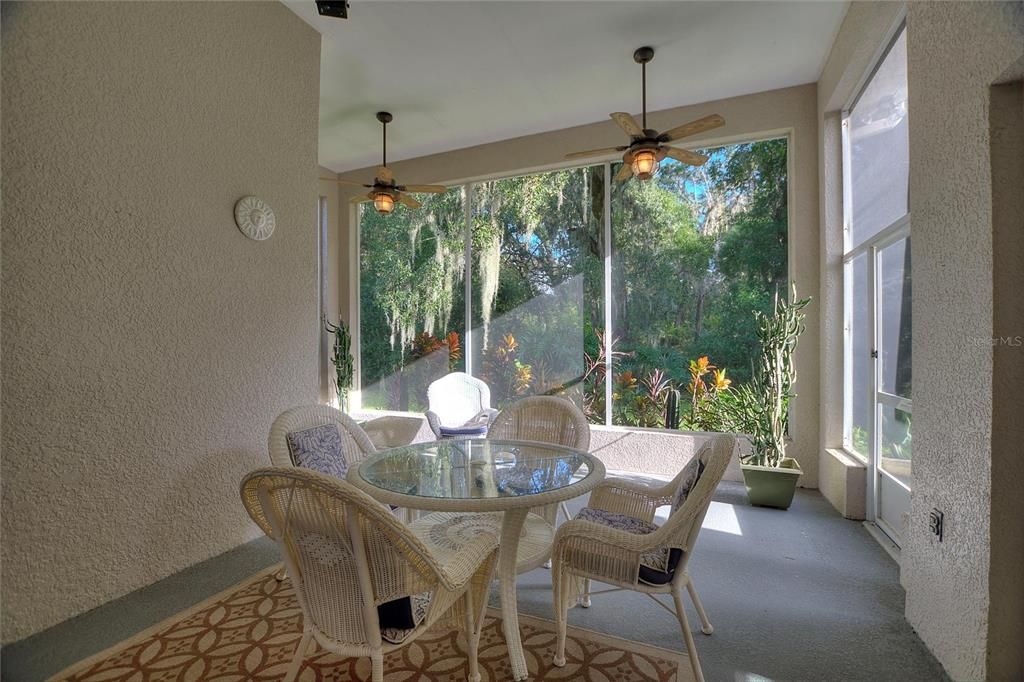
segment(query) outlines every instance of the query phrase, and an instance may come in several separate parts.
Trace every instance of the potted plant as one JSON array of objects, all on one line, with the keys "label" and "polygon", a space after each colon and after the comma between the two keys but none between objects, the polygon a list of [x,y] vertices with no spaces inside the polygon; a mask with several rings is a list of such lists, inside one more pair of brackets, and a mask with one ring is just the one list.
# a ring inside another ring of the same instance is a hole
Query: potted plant
[{"label": "potted plant", "polygon": [[[789,509],[798,479],[802,471],[797,461],[785,454],[790,400],[796,395],[793,390],[796,379],[793,357],[799,338],[805,327],[805,309],[812,299],[806,298],[792,302],[780,298],[776,291],[772,313],[768,315],[757,312],[761,352],[751,381],[723,394],[717,404],[723,423],[729,431],[744,434],[752,445],[752,452],[740,461],[749,500],[753,505]],[[793,300],[797,296],[794,287]]]},{"label": "potted plant", "polygon": [[351,339],[346,323],[340,319],[337,325],[331,324],[324,315],[323,322],[325,330],[334,336],[332,354],[330,359],[336,370],[336,383],[339,407],[342,412],[347,412],[348,402],[348,394],[353,384],[353,358],[350,351]]}]

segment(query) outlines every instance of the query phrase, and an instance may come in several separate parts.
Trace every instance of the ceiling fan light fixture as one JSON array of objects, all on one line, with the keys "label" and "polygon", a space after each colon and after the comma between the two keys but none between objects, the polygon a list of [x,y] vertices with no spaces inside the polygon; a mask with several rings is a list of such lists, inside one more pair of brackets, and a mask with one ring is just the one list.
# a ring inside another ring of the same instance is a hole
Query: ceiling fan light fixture
[{"label": "ceiling fan light fixture", "polygon": [[650,180],[654,175],[658,168],[658,159],[655,150],[643,149],[635,152],[631,155],[631,162],[633,174],[638,180],[645,181]]},{"label": "ceiling fan light fixture", "polygon": [[395,199],[389,192],[377,192],[374,196],[373,202],[375,210],[382,215],[387,215],[393,212],[395,205]]}]

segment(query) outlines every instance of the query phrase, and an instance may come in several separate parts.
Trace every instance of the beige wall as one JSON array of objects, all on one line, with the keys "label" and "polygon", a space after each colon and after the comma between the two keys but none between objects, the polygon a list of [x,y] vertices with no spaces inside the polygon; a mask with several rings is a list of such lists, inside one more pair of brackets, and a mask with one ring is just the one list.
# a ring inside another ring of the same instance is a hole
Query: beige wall
[{"label": "beige wall", "polygon": [[[243,473],[266,462],[266,436],[272,417],[286,406],[317,400],[315,229],[319,35],[278,3],[3,3],[2,22],[2,480],[2,640],[16,640],[253,538],[258,532],[245,514],[236,491]],[[233,224],[233,204],[247,193],[261,196],[277,211],[277,232],[266,242],[248,241]]]},{"label": "beige wall", "polygon": [[818,83],[817,102],[819,129],[820,260],[821,264],[819,293],[821,346],[819,417],[820,421],[819,488],[832,504],[847,518],[864,519],[866,514],[867,467],[859,459],[841,452],[843,436],[844,343],[843,276],[843,198],[841,113],[852,101],[904,15],[905,5],[897,2],[852,2],[834,42]]},{"label": "beige wall", "polygon": [[[801,294],[816,295],[819,281],[818,260],[818,225],[816,87],[812,84],[651,113],[647,116],[653,128],[662,129],[711,113],[720,113],[728,125],[709,134],[688,139],[696,146],[706,142],[740,141],[769,133],[790,134],[790,273]],[[390,164],[397,178],[406,183],[438,182],[451,184],[468,179],[525,172],[565,162],[565,153],[616,144],[622,141],[622,132],[609,120]],[[805,473],[800,484],[816,488],[818,464],[818,404],[819,304],[816,300],[809,309],[806,332],[802,338],[796,356],[798,396],[792,406],[791,432],[794,438],[790,453],[800,461]],[[373,175],[372,168],[341,174],[344,179],[365,181]],[[342,211],[342,232],[352,237],[353,226]]]},{"label": "beige wall", "polygon": [[[910,527],[902,553],[903,582],[907,591],[907,618],[954,679],[981,679],[987,675],[990,570],[1012,571],[1019,583],[1022,573],[1020,563],[998,567],[990,565],[992,534],[1000,520],[992,518],[993,435],[993,348],[987,341],[993,334],[993,190],[1020,192],[1020,186],[1005,188],[992,184],[990,145],[990,87],[1024,52],[1024,4],[955,3],[910,3],[907,16],[910,130],[910,194],[913,237],[914,477]],[[928,515],[933,507],[945,512],[945,537],[940,544],[928,532]],[[1003,397],[1016,401],[1019,420],[1020,394]],[[1019,652],[1022,632],[1013,638]]]}]

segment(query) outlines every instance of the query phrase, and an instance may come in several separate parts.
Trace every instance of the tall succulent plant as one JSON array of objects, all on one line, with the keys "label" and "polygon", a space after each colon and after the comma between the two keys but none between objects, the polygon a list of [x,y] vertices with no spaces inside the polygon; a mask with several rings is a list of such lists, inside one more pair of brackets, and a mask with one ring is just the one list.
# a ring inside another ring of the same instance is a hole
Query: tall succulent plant
[{"label": "tall succulent plant", "polygon": [[680,422],[679,419],[679,409],[680,393],[678,389],[672,388],[667,392],[666,404],[665,429],[679,429]]},{"label": "tall succulent plant", "polygon": [[[793,359],[799,338],[805,328],[805,309],[811,301],[810,297],[792,302],[780,297],[776,291],[772,313],[768,315],[757,312],[761,352],[751,381],[730,392],[729,397],[718,405],[719,414],[728,430],[746,435],[752,444],[752,452],[743,463],[761,466],[780,467],[785,459],[785,439],[788,428],[789,404],[794,395],[793,388],[797,377]],[[793,288],[793,300],[797,296]]]},{"label": "tall succulent plant", "polygon": [[336,373],[336,383],[339,401],[339,406],[342,411],[346,411],[348,406],[348,395],[353,383],[354,370],[353,365],[353,357],[351,353],[351,337],[346,323],[340,319],[337,325],[331,324],[325,316],[323,320],[324,327],[327,332],[332,334],[334,338],[330,360],[335,367]]}]

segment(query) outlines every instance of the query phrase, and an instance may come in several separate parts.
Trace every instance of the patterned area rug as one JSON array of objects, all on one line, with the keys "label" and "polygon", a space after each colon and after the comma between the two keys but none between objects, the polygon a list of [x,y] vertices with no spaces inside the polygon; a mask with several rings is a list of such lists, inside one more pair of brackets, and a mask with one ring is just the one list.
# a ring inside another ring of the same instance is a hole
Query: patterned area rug
[{"label": "patterned area rug", "polygon": [[[70,668],[51,679],[81,682],[133,682],[198,680],[224,682],[282,679],[301,635],[302,615],[288,581],[276,582],[271,571],[260,574],[140,634]],[[577,628],[569,627],[566,648],[567,665],[557,669],[551,664],[556,636],[553,622],[520,615],[521,633],[532,680],[552,680],[689,682],[693,676],[685,655]],[[387,682],[437,681],[452,682],[465,680],[468,669],[464,642],[455,631],[428,631],[411,644],[384,658]],[[321,650],[307,657],[298,678],[303,681],[354,681],[370,679],[369,658],[345,659]],[[479,660],[483,679],[496,682],[512,679],[498,611],[490,610],[481,639]]]}]

